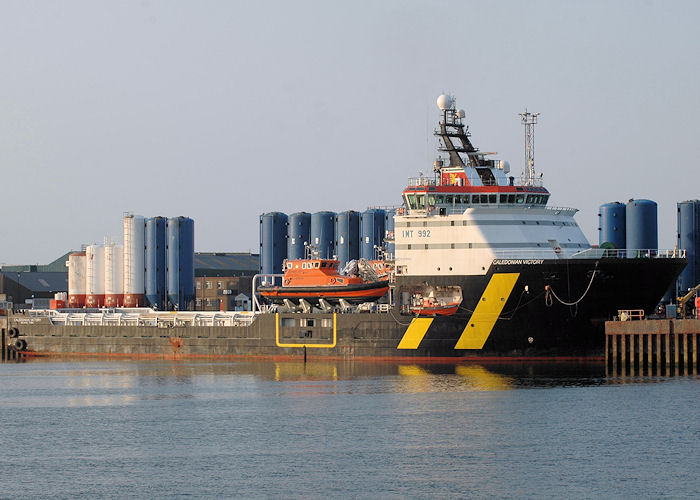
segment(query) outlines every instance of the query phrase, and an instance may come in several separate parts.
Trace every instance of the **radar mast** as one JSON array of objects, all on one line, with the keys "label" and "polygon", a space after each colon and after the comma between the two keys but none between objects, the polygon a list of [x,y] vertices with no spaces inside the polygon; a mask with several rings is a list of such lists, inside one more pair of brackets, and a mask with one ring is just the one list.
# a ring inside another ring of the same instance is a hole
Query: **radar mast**
[{"label": "radar mast", "polygon": [[536,174],[534,166],[534,125],[536,124],[539,113],[529,113],[526,108],[524,113],[520,113],[521,121],[525,128],[525,165],[526,171],[524,184],[528,186],[534,186],[536,182]]}]

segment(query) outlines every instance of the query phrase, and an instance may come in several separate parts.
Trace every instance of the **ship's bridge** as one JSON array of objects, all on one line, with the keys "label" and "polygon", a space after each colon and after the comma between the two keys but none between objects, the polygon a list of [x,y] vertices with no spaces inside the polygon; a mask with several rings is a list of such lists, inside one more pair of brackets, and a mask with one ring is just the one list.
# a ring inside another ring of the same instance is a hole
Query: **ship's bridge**
[{"label": "ship's bridge", "polygon": [[500,186],[472,186],[456,184],[444,184],[436,180],[420,177],[409,179],[409,186],[403,191],[403,201],[407,211],[418,210],[436,210],[445,209],[450,212],[463,211],[469,208],[487,205],[492,206],[545,206],[548,202],[550,194],[546,188],[539,186],[516,186],[512,185]]}]

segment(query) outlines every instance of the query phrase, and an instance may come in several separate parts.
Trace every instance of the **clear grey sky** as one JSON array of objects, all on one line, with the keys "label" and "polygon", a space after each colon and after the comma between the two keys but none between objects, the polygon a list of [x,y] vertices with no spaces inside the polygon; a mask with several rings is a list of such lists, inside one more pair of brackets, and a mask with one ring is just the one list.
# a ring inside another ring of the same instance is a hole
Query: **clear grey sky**
[{"label": "clear grey sky", "polygon": [[660,246],[674,246],[676,201],[700,197],[700,83],[700,1],[497,1],[247,2],[220,1],[1,1],[0,6],[0,155],[3,216],[0,261],[7,263],[46,263],[82,243],[101,242],[106,235],[121,242],[121,216],[125,210],[144,215],[186,215],[195,219],[196,251],[257,251],[259,213],[270,211],[362,210],[370,205],[397,205],[407,177],[431,170],[435,143],[432,132],[439,115],[434,101],[443,90],[454,94],[467,113],[475,145],[485,151],[498,151],[517,174],[523,166],[523,131],[517,114],[527,108],[541,113],[535,140],[536,167],[543,175],[554,205],[580,208],[577,219],[592,243],[597,243],[597,208],[604,202],[645,197],[659,202]]}]

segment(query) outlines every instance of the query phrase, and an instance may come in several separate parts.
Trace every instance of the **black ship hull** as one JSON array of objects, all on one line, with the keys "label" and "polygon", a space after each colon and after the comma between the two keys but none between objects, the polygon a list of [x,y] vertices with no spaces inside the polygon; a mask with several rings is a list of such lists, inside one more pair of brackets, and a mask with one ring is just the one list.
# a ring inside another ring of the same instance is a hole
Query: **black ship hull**
[{"label": "black ship hull", "polygon": [[[511,353],[527,353],[572,355],[602,352],[604,337],[604,322],[613,318],[620,309],[642,309],[650,315],[687,262],[680,258],[640,259],[583,259],[531,260],[519,259],[496,261],[484,276],[445,277],[423,276],[401,278],[397,286],[396,297],[401,295],[402,289],[427,283],[431,285],[461,285],[464,299],[457,313],[451,317],[434,319],[421,342],[421,348],[429,352],[453,350],[466,330],[480,327],[474,321],[479,303],[489,300],[502,301],[503,307],[496,313],[488,311],[478,319],[488,322],[493,320],[493,327],[481,333],[485,338],[479,352],[496,354]],[[513,287],[503,293],[489,296],[486,289],[500,277],[511,275]],[[460,355],[467,355],[475,349],[456,349]]]}]

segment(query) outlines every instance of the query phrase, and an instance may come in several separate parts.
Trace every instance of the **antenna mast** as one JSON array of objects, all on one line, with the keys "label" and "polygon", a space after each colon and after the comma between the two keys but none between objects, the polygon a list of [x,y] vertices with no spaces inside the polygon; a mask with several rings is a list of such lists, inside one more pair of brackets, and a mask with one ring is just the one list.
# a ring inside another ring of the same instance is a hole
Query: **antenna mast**
[{"label": "antenna mast", "polygon": [[521,121],[525,128],[525,154],[526,174],[525,185],[531,186],[535,185],[534,151],[534,126],[537,122],[538,113],[529,113],[526,108],[524,113],[520,113]]}]

